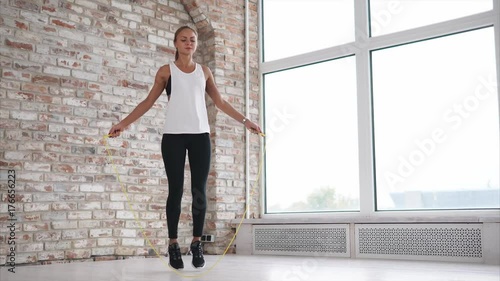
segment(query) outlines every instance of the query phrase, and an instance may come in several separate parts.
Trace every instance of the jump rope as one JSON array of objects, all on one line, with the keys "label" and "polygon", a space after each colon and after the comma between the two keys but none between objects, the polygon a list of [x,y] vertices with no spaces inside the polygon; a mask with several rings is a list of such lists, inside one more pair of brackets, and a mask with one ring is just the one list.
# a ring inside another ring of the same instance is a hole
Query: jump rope
[{"label": "jump rope", "polygon": [[[154,251],[156,255],[165,266],[165,267],[169,268],[176,274],[184,278],[196,278],[201,277],[207,274],[214,269],[225,256],[234,241],[237,234],[249,209],[249,203],[245,208],[245,210],[238,225],[232,238],[222,254],[211,267],[199,274],[194,275],[190,275],[184,274],[180,271],[170,266],[170,265],[159,252],[155,246],[153,245],[141,224],[138,215],[136,211],[134,211],[131,203],[129,199],[128,193],[124,185],[121,180],[110,149],[107,140],[111,136],[108,134],[103,136],[103,142],[105,146],[107,153],[108,160],[111,164],[116,175],[116,177],[120,185],[122,191],[126,198],[129,209],[133,212],[134,218],[136,222],[143,234],[143,236],[150,247]],[[260,161],[257,176],[256,183],[258,183],[260,179],[262,168],[263,161]],[[265,133],[259,133],[260,137],[265,137]]]}]

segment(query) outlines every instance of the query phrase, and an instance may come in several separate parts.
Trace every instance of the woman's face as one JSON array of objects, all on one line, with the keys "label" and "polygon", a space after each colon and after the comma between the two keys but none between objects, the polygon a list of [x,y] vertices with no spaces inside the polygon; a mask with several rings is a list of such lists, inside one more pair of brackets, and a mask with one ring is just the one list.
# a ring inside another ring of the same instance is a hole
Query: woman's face
[{"label": "woman's face", "polygon": [[191,29],[187,28],[181,31],[180,31],[175,42],[175,46],[180,54],[188,55],[192,55],[196,51],[197,45],[197,39],[196,35]]}]

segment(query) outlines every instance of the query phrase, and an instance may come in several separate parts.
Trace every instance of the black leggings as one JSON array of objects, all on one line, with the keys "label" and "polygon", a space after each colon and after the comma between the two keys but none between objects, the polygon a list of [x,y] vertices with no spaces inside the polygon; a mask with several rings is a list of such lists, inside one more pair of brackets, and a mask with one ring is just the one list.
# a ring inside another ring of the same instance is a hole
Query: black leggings
[{"label": "black leggings", "polygon": [[164,134],[162,140],[162,154],[165,168],[168,180],[168,188],[169,192],[167,200],[166,209],[168,232],[169,238],[176,239],[178,234],[178,225],[181,212],[181,202],[183,191],[185,160],[187,150],[191,174],[192,209],[193,223],[193,237],[202,237],[207,204],[206,201],[206,184],[210,168],[211,148],[209,133],[203,133],[201,134]]}]

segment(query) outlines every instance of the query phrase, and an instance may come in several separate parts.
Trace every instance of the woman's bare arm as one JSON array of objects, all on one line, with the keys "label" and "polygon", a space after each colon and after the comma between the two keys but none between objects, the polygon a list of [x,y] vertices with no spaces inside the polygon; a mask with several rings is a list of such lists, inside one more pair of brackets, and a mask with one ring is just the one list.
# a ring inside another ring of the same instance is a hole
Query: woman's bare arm
[{"label": "woman's bare arm", "polygon": [[164,90],[169,76],[170,76],[170,69],[168,65],[164,65],[158,70],[156,75],[154,84],[147,97],[140,103],[136,107],[129,115],[120,122],[112,127],[109,132],[110,137],[116,137],[120,135],[127,127],[145,114],[154,104]]},{"label": "woman's bare arm", "polygon": [[204,66],[203,67],[204,72],[207,78],[206,83],[206,91],[211,98],[214,102],[217,108],[218,108],[231,117],[236,120],[240,122],[244,123],[245,127],[255,133],[262,133],[261,128],[255,123],[250,120],[246,119],[246,117],[235,109],[230,103],[223,99],[215,84],[214,79],[212,73],[208,67]]}]

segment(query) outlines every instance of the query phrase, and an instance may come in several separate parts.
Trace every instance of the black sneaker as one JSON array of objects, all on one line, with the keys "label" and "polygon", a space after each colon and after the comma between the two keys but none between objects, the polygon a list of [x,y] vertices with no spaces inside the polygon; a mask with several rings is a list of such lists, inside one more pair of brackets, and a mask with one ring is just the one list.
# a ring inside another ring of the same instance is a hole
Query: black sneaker
[{"label": "black sneaker", "polygon": [[174,243],[170,245],[169,245],[168,249],[169,259],[169,265],[175,269],[183,269],[184,267],[184,265],[182,259],[180,248],[178,243]]},{"label": "black sneaker", "polygon": [[203,255],[203,250],[202,245],[200,241],[196,241],[192,243],[191,244],[190,248],[193,256],[192,263],[193,267],[198,268],[203,268],[205,265],[205,261]]}]

